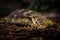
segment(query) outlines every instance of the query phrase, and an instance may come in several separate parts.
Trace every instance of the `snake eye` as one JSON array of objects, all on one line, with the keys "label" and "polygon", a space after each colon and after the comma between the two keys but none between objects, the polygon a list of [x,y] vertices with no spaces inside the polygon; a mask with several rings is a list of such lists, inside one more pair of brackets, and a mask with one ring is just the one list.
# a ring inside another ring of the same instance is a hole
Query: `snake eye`
[{"label": "snake eye", "polygon": [[27,18],[31,21],[32,21],[32,18]]}]

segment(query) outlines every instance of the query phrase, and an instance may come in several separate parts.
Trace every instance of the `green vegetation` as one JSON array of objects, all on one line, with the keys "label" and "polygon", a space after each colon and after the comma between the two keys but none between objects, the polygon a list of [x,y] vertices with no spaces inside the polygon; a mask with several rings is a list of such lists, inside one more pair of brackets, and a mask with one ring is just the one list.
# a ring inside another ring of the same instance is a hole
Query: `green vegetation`
[{"label": "green vegetation", "polygon": [[54,4],[54,0],[33,0],[29,6],[28,9],[30,9],[38,11],[49,11],[53,9],[54,8],[52,8]]}]

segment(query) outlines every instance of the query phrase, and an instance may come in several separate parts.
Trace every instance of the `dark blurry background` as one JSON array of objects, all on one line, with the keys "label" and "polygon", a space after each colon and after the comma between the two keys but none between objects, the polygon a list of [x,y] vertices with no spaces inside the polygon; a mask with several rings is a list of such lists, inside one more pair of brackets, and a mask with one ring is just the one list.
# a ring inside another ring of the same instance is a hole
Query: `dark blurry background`
[{"label": "dark blurry background", "polygon": [[2,17],[6,16],[11,12],[16,9],[20,9],[18,8],[22,9],[20,8],[26,8],[29,4],[27,1],[27,0],[26,1],[26,2],[23,0],[0,0],[0,17]]},{"label": "dark blurry background", "polygon": [[40,11],[44,11],[51,12],[49,11],[59,12],[60,10],[60,0],[0,0],[0,17],[4,17],[8,15],[9,15],[9,13],[16,9],[28,8],[33,10]]}]

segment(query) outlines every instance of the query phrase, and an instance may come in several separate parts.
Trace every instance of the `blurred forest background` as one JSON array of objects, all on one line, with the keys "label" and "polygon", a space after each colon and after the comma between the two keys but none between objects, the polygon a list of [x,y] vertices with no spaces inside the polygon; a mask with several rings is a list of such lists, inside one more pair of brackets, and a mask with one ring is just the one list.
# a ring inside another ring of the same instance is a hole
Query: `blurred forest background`
[{"label": "blurred forest background", "polygon": [[4,17],[8,15],[8,14],[14,10],[19,9],[26,8],[30,9],[41,12],[41,11],[44,12],[54,12],[59,13],[60,9],[60,0],[0,0],[0,17]]}]

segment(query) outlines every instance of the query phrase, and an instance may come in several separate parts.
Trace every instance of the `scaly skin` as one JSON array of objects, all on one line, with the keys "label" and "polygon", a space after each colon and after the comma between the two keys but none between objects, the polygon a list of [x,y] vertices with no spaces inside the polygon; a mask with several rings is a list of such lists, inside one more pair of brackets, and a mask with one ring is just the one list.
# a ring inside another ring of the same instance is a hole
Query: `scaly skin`
[{"label": "scaly skin", "polygon": [[[59,29],[60,27],[58,26],[56,24],[54,25],[54,22],[51,21],[52,21],[46,18],[45,16],[43,16],[34,11],[31,12],[30,10],[26,10],[24,9],[24,10],[22,10],[22,11],[20,10],[21,11],[17,10],[17,12],[14,12],[8,16],[7,17],[3,18],[0,19],[0,38],[1,40],[30,40],[30,39],[34,39],[35,40],[36,38],[37,37],[37,40],[39,39],[39,37],[42,37],[42,39],[46,40],[45,39],[48,39],[49,40],[52,39],[53,40],[54,37],[57,35],[57,32],[60,32],[60,30]],[[22,15],[22,16],[19,16],[17,14]],[[30,14],[29,15],[27,15],[30,12]],[[23,25],[22,27],[21,25]],[[44,39],[44,37],[46,38]],[[37,36],[35,37],[35,36]],[[40,36],[38,37],[38,36]],[[20,12],[20,13],[19,13]],[[22,13],[22,14],[21,14]],[[30,14],[31,14],[31,15]],[[30,15],[30,16],[29,16]],[[17,16],[18,16],[18,17]],[[42,30],[41,30],[42,29]],[[48,37],[48,38],[47,37]],[[35,38],[35,39],[34,38]],[[41,40],[41,39],[40,40]]]},{"label": "scaly skin", "polygon": [[15,23],[13,24],[19,24],[27,26],[30,26],[30,28],[35,29],[44,29],[48,27],[46,26],[53,25],[53,22],[45,17],[45,16],[42,15],[37,12],[30,10],[24,9],[20,9],[22,10],[18,10],[14,12],[12,12],[9,16],[5,17],[6,22],[9,23],[13,23],[11,24]]}]

